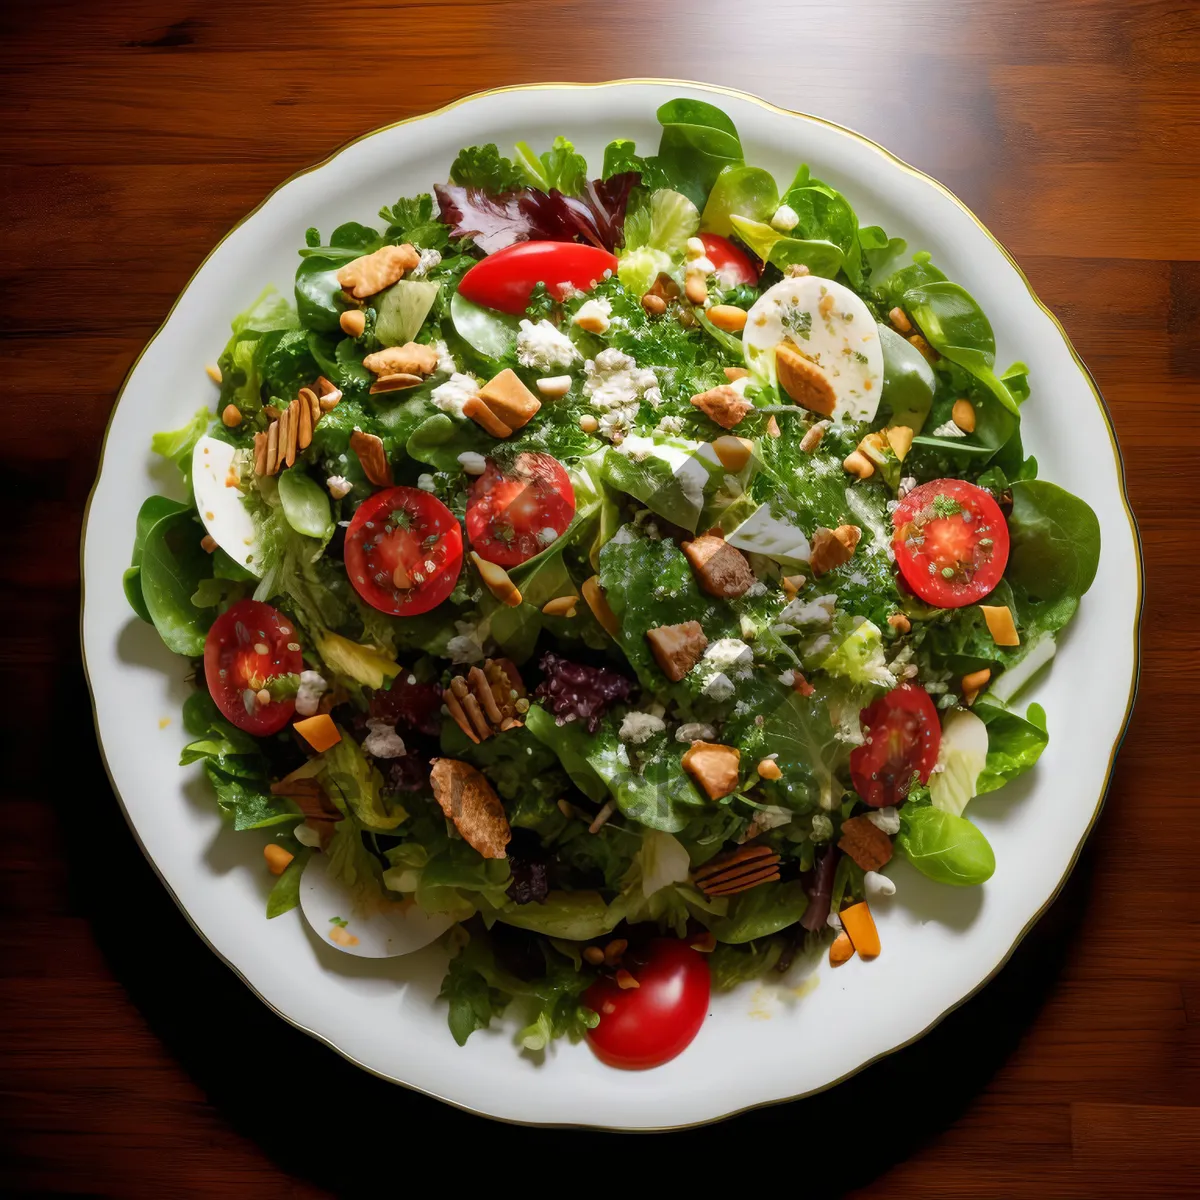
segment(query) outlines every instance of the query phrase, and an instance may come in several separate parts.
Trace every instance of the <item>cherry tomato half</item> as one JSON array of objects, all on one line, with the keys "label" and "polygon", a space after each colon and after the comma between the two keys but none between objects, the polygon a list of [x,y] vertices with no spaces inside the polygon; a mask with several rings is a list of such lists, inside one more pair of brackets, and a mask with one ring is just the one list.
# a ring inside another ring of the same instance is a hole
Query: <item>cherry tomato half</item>
[{"label": "cherry tomato half", "polygon": [[295,709],[294,698],[271,699],[265,704],[260,701],[262,691],[270,692],[271,681],[303,671],[302,654],[295,629],[287,617],[271,605],[246,598],[234,604],[212,624],[206,639],[204,657],[205,676],[210,694],[224,716],[238,728],[259,736],[275,733],[289,721]]},{"label": "cherry tomato half", "polygon": [[505,567],[516,566],[544,550],[568,529],[575,515],[575,496],[569,475],[559,462],[549,455],[526,453],[519,456],[511,469],[504,473],[489,459],[485,473],[477,478],[471,489],[466,514],[466,529],[471,546],[483,559]]},{"label": "cherry tomato half", "polygon": [[593,1052],[608,1065],[625,1069],[645,1069],[663,1064],[681,1053],[694,1039],[707,1015],[710,993],[710,974],[706,957],[678,939],[654,939],[642,949],[626,955],[625,966],[639,983],[637,988],[621,989],[613,978],[604,977],[591,986],[585,994],[584,1003],[599,1014],[600,1022],[587,1036]]},{"label": "cherry tomato half", "polygon": [[702,232],[699,236],[705,248],[705,254],[713,264],[720,283],[724,288],[742,284],[752,284],[757,282],[758,274],[751,259],[731,241],[721,236]]},{"label": "cherry tomato half", "polygon": [[615,255],[598,247],[573,242],[529,241],[508,246],[490,255],[468,270],[460,282],[459,291],[468,300],[479,305],[512,314],[524,314],[534,287],[541,281],[556,300],[567,298],[563,285],[582,291],[591,290],[607,271],[616,272],[618,264]]},{"label": "cherry tomato half", "polygon": [[936,607],[959,607],[974,603],[992,591],[1001,579],[1008,560],[1010,543],[1007,522],[989,491],[962,480],[942,479],[923,484],[908,493],[893,512],[893,550],[903,579],[917,596]]},{"label": "cherry tomato half", "polygon": [[906,682],[880,698],[859,714],[865,742],[850,753],[850,769],[853,786],[865,803],[877,808],[902,804],[907,796],[915,773],[922,784],[927,783],[939,755],[941,728],[937,711],[930,697],[921,687]]},{"label": "cherry tomato half", "polygon": [[462,529],[451,511],[433,496],[416,488],[397,486],[376,493],[358,507],[346,532],[344,556],[348,577],[359,595],[375,608],[396,616],[415,616],[431,610],[448,597],[455,587],[463,561]]}]

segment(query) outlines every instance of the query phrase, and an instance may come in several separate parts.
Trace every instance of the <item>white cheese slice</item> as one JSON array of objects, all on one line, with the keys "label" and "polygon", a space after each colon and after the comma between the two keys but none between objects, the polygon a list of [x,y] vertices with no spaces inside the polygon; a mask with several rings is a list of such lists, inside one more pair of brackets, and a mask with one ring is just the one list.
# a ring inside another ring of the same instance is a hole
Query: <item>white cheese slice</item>
[{"label": "white cheese slice", "polygon": [[209,535],[233,560],[261,578],[261,554],[256,527],[252,517],[245,505],[241,491],[229,482],[235,476],[231,470],[236,450],[232,445],[209,436],[202,436],[195,446],[192,463],[192,481],[194,496],[201,519]]},{"label": "white cheese slice", "polygon": [[785,279],[767,289],[749,311],[743,335],[744,356],[749,369],[760,378],[775,382],[775,349],[787,340],[824,371],[837,395],[833,415],[837,420],[873,420],[879,403],[883,380],[883,353],[875,321],[865,303],[851,289],[828,279],[810,275]]},{"label": "white cheese slice", "polygon": [[799,529],[774,515],[769,505],[763,504],[726,536],[725,540],[729,545],[746,552],[759,554],[787,565],[808,562],[810,555],[810,544],[805,534]]},{"label": "white cheese slice", "polygon": [[650,458],[656,458],[665,464],[678,483],[686,500],[698,511],[703,507],[705,487],[711,476],[695,454],[702,444],[682,440],[676,444],[637,435],[631,435],[626,437],[618,447],[619,451],[638,462]]}]

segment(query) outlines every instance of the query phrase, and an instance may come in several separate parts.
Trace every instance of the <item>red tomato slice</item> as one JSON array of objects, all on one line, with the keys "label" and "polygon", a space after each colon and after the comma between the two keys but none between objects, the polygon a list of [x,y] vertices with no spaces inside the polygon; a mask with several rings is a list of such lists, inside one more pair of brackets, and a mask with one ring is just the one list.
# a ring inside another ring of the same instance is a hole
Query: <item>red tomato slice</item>
[{"label": "red tomato slice", "polygon": [[260,700],[261,692],[269,691],[272,681],[290,675],[298,675],[303,669],[301,650],[294,627],[287,617],[271,605],[247,599],[231,606],[211,627],[206,640],[204,656],[205,676],[210,694],[224,716],[239,728],[259,736],[275,733],[289,721],[295,709],[294,698]]},{"label": "red tomato slice", "polygon": [[501,249],[470,268],[460,282],[459,291],[467,299],[476,304],[511,314],[524,314],[536,283],[543,282],[554,299],[565,300],[570,293],[563,287],[584,291],[590,290],[603,278],[606,271],[616,272],[618,264],[615,255],[598,247],[571,242],[527,241]]},{"label": "red tomato slice", "polygon": [[925,785],[937,761],[941,737],[941,727],[937,711],[930,697],[921,687],[907,682],[878,699],[859,714],[865,742],[850,753],[850,769],[853,786],[865,803],[877,808],[902,804],[909,792],[914,774]]},{"label": "red tomato slice", "polygon": [[464,557],[461,526],[449,509],[436,498],[418,489],[400,486],[379,491],[358,507],[346,532],[344,560],[350,581],[361,597],[378,610],[397,616],[415,616],[431,610],[448,597],[455,587]]},{"label": "red tomato slice", "polygon": [[543,550],[568,529],[575,515],[575,496],[569,475],[560,463],[548,454],[525,453],[519,456],[511,469],[503,473],[490,459],[484,474],[478,477],[471,489],[466,515],[466,528],[471,547],[485,560],[507,567],[519,565]]},{"label": "red tomato slice", "polygon": [[723,287],[728,287],[740,284],[752,284],[758,281],[758,273],[751,259],[740,249],[728,239],[711,233],[702,233],[698,235],[704,245],[706,255],[712,263]]},{"label": "red tomato slice", "polygon": [[640,986],[622,990],[613,978],[603,977],[586,991],[583,1002],[599,1014],[600,1022],[587,1036],[594,1054],[608,1065],[624,1069],[645,1069],[663,1064],[681,1053],[694,1039],[706,1017],[710,995],[710,974],[706,957],[678,939],[655,939],[642,949],[626,956],[625,965]]},{"label": "red tomato slice", "polygon": [[907,494],[893,513],[893,550],[903,579],[917,596],[936,607],[959,607],[974,603],[992,591],[1001,579],[1008,560],[1010,541],[1007,524],[999,507],[989,492],[963,480],[943,479],[923,484]]}]

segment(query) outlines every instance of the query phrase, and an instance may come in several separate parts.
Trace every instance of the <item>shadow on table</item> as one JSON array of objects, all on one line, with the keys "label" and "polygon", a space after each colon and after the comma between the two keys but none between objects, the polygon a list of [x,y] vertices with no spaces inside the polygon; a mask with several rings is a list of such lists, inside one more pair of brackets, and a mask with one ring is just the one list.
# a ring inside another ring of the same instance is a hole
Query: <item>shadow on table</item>
[{"label": "shadow on table", "polygon": [[[545,1170],[520,1152],[546,1149],[553,1138],[557,1153],[613,1154],[612,1137],[620,1137],[621,1178],[632,1178],[640,1156],[662,1153],[663,1141],[574,1130],[552,1132],[483,1120],[371,1077],[274,1016],[200,941],[167,895],[135,843],[110,792],[95,750],[80,781],[97,801],[87,822],[63,820],[76,909],[88,915],[107,961],[153,1029],[234,1129],[263,1148],[285,1171],[336,1192],[353,1194],[399,1185],[423,1148],[469,1147],[473,1162],[502,1163],[511,1179],[538,1178]],[[1062,894],[992,983],[917,1043],[873,1065],[836,1089],[806,1100],[764,1108],[731,1119],[715,1131],[725,1155],[749,1146],[772,1147],[803,1171],[803,1191],[810,1196],[838,1194],[868,1182],[952,1125],[1009,1055],[1049,994],[1081,921],[1091,886],[1091,860],[1086,852]],[[841,1124],[853,1114],[872,1114],[870,1138],[860,1139],[852,1156],[827,1154]],[[672,1134],[670,1146],[692,1151],[694,1164],[714,1163],[711,1127]],[[137,937],[129,937],[131,914],[136,914]],[[853,1031],[829,1030],[829,1036],[850,1036]]]}]

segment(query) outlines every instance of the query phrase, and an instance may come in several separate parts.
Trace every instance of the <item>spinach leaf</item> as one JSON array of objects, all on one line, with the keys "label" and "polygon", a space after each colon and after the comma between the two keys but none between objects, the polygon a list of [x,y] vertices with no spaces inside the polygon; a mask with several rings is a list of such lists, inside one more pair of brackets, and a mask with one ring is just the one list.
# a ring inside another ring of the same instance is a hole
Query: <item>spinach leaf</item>
[{"label": "spinach leaf", "polygon": [[210,761],[205,761],[205,771],[215,791],[219,808],[228,817],[232,819],[235,830],[257,829],[287,822],[296,822],[301,815],[298,809],[290,800],[271,794],[264,781],[230,775],[221,770]]},{"label": "spinach leaf", "polygon": [[877,300],[885,310],[904,305],[906,293],[911,289],[923,286],[930,283],[945,281],[946,277],[939,269],[932,264],[930,255],[923,251],[915,254],[912,263],[897,269],[880,283],[876,291]]},{"label": "spinach leaf", "polygon": [[469,346],[486,359],[501,359],[512,353],[515,347],[519,323],[518,318],[487,309],[473,303],[456,291],[450,300],[450,316],[456,333]]},{"label": "spinach leaf", "polygon": [[439,999],[446,1000],[448,1007],[447,1019],[451,1034],[458,1045],[463,1046],[475,1030],[489,1027],[493,1017],[501,1016],[512,999],[510,994],[490,984],[488,979],[474,964],[472,950],[481,939],[474,936],[461,953],[450,962],[439,993]]},{"label": "spinach leaf", "polygon": [[989,321],[977,303],[961,285],[945,281],[937,281],[910,288],[903,296],[903,306],[930,343],[940,354],[961,366],[986,386],[1003,407],[1015,415],[1019,412],[1017,402],[1001,379],[995,373],[995,337]]},{"label": "spinach leaf", "polygon": [[840,247],[828,240],[798,238],[782,232],[767,223],[748,219],[738,215],[731,215],[730,220],[733,229],[758,257],[782,270],[790,266],[803,264],[814,274],[830,278],[835,277],[845,264],[845,255]]},{"label": "spinach leaf", "polygon": [[730,217],[736,215],[754,222],[769,222],[780,204],[777,185],[770,173],[760,168],[745,166],[728,166],[721,171],[709,195],[701,217],[701,229],[728,238],[734,232]]},{"label": "spinach leaf", "polygon": [[971,886],[983,883],[993,875],[995,867],[994,853],[983,833],[967,819],[932,807],[908,804],[901,811],[901,829],[894,843],[916,869],[935,881],[958,886]]},{"label": "spinach leaf", "polygon": [[309,848],[301,846],[294,854],[293,858],[273,886],[267,900],[266,915],[268,919],[272,919],[289,911],[300,904],[300,884],[304,868],[313,851]]},{"label": "spinach leaf", "polygon": [[983,696],[975,707],[975,713],[986,723],[988,735],[988,752],[985,766],[977,782],[977,795],[995,790],[1031,768],[1041,755],[1048,741],[1046,714],[1039,704],[1031,704],[1024,719],[1016,713],[990,704]]},{"label": "spinach leaf", "polygon": [[460,472],[459,455],[467,451],[474,451],[487,456],[495,446],[495,440],[473,421],[456,421],[445,413],[435,411],[424,419],[409,435],[405,443],[405,453],[414,460],[431,465],[439,471]]},{"label": "spinach leaf", "polygon": [[214,613],[196,608],[191,599],[201,580],[211,576],[212,563],[200,544],[205,531],[190,509],[166,514],[151,527],[143,541],[140,568],[141,589],[146,609],[162,640],[172,652],[193,657],[203,654],[206,635]]},{"label": "spinach leaf", "polygon": [[1012,547],[1005,576],[1035,599],[1054,602],[1066,597],[1081,597],[1091,585],[1098,567],[1101,543],[1100,524],[1094,512],[1086,502],[1054,484],[1039,480],[1027,480],[1012,484],[1013,507],[1008,521]]},{"label": "spinach leaf", "polygon": [[715,182],[725,166],[743,165],[743,154],[736,127],[730,118],[718,108],[702,101],[680,98],[666,103],[658,109],[657,116],[663,128],[656,162],[672,182],[672,186],[689,197],[698,209],[702,209]]},{"label": "spinach leaf", "polygon": [[139,510],[136,521],[135,536],[130,565],[123,574],[122,585],[127,599],[136,614],[145,622],[153,623],[143,595],[141,579],[141,566],[144,542],[152,527],[164,517],[189,511],[187,506],[171,499],[155,495],[146,499]]},{"label": "spinach leaf", "polygon": [[334,334],[340,333],[339,321],[343,308],[335,298],[343,291],[337,280],[337,273],[345,263],[345,259],[332,259],[323,255],[302,258],[295,275],[295,295],[297,311],[304,326],[311,331]]},{"label": "spinach leaf", "polygon": [[802,166],[792,184],[783,197],[783,203],[791,207],[800,218],[793,234],[800,239],[830,243],[838,248],[843,258],[843,268],[852,285],[859,289],[862,285],[862,267],[857,215],[845,197],[831,186],[811,177],[807,166]]},{"label": "spinach leaf", "polygon": [[192,453],[199,439],[207,433],[214,414],[206,407],[201,407],[186,425],[176,430],[156,433],[151,437],[151,450],[174,463],[179,469],[186,481],[190,480]]},{"label": "spinach leaf", "polygon": [[880,226],[868,226],[859,228],[858,235],[859,245],[865,268],[872,275],[884,268],[905,252],[907,245],[904,239],[897,237],[889,237]]},{"label": "spinach leaf", "polygon": [[887,326],[878,325],[878,332],[885,365],[881,399],[890,406],[892,414],[891,424],[911,427],[915,434],[920,434],[932,406],[937,383],[933,368],[922,354],[903,337]]},{"label": "spinach leaf", "polygon": [[730,902],[726,915],[719,917],[705,916],[704,921],[719,943],[742,944],[776,933],[798,922],[807,908],[808,898],[803,885],[798,879],[790,882],[774,882],[761,885],[734,897]]},{"label": "spinach leaf", "polygon": [[279,477],[278,492],[285,517],[289,525],[298,533],[320,539],[326,539],[332,531],[333,523],[329,496],[325,489],[302,468],[297,466],[285,469]]},{"label": "spinach leaf", "polygon": [[503,923],[556,938],[572,941],[586,941],[609,932],[620,918],[620,913],[610,912],[609,906],[597,891],[552,891],[542,903],[509,906],[496,914],[496,919]]},{"label": "spinach leaf", "polygon": [[785,938],[771,937],[746,943],[719,943],[708,958],[713,988],[719,992],[731,990],[739,984],[761,978],[779,962],[786,944]]},{"label": "spinach leaf", "polygon": [[588,760],[595,738],[578,722],[558,725],[554,716],[536,704],[531,706],[525,717],[526,727],[532,735],[554,752],[573,785],[593,802],[602,803],[607,797],[607,786]]}]

